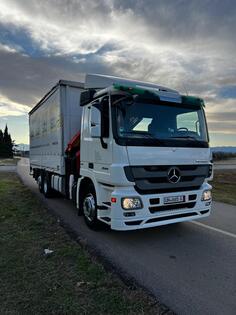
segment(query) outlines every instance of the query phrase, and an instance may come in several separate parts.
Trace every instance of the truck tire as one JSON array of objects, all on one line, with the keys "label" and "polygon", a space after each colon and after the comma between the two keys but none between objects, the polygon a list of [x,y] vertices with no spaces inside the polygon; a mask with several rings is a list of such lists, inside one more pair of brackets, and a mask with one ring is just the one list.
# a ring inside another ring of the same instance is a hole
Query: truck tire
[{"label": "truck tire", "polygon": [[43,193],[43,187],[42,183],[43,185],[42,180],[42,176],[40,176],[42,175],[38,176],[37,180],[39,192],[42,193]]},{"label": "truck tire", "polygon": [[50,176],[47,173],[43,178],[42,183],[42,187],[43,193],[46,198],[48,198],[52,197],[53,193],[51,186]]},{"label": "truck tire", "polygon": [[96,230],[97,229],[101,226],[100,222],[97,218],[97,203],[95,190],[93,185],[91,184],[89,184],[86,191],[83,195],[81,205],[82,203],[82,209],[85,221],[85,222],[89,228]]}]

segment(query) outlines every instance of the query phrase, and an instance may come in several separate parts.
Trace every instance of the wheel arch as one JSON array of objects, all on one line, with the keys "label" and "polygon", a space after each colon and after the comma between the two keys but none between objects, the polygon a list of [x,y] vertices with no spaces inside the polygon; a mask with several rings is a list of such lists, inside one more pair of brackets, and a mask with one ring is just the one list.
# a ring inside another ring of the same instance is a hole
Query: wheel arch
[{"label": "wheel arch", "polygon": [[93,185],[94,189],[95,189],[96,197],[98,196],[98,191],[97,191],[95,182],[90,178],[88,177],[82,177],[78,179],[77,187],[76,200],[76,206],[79,210],[81,207],[81,202],[83,195],[86,191],[87,189],[85,188],[89,186],[87,185]]}]

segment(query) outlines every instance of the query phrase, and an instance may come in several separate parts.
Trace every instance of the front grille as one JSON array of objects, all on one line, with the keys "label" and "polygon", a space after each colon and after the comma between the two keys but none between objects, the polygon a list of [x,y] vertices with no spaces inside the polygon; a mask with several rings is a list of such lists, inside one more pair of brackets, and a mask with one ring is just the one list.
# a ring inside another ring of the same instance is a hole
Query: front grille
[{"label": "front grille", "polygon": [[196,200],[197,199],[197,195],[196,194],[193,194],[189,195],[188,199],[191,200]]},{"label": "front grille", "polygon": [[[136,191],[141,194],[151,194],[171,192],[185,191],[192,190],[198,190],[208,176],[209,172],[209,165],[156,165],[154,166],[126,166],[124,169],[128,180],[134,182]],[[168,179],[168,171],[173,167],[178,168],[181,178],[177,183],[171,183]]]},{"label": "front grille", "polygon": [[155,204],[159,204],[160,202],[160,198],[153,198],[149,200],[150,204],[153,204],[151,205]]}]

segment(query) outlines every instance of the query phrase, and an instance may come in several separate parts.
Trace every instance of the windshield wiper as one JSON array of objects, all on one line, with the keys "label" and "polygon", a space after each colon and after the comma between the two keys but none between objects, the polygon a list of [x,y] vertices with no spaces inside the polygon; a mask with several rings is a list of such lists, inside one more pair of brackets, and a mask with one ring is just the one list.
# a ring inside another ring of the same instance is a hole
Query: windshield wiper
[{"label": "windshield wiper", "polygon": [[189,139],[199,141],[196,137],[187,135],[185,136],[172,136],[169,138],[177,138],[177,139],[179,138],[182,139],[180,138],[185,139]]},{"label": "windshield wiper", "polygon": [[140,135],[143,136],[147,136],[148,138],[157,139],[153,136],[154,135],[150,133],[143,131],[145,132],[139,131],[140,132],[130,131],[125,131],[127,132],[122,132],[122,135],[129,134],[136,136]]},{"label": "windshield wiper", "polygon": [[131,134],[135,136],[139,136],[138,135],[142,136],[146,136],[146,138],[151,139],[160,144],[162,144],[162,141],[157,138],[151,133],[150,133],[143,131],[144,132],[140,131],[137,132],[133,131],[129,131],[121,133],[124,134]]}]

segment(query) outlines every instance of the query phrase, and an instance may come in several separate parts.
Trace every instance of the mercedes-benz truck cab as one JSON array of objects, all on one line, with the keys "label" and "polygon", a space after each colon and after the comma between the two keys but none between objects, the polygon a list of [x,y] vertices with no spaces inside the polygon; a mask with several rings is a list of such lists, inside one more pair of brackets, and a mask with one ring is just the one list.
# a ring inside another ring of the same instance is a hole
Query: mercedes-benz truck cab
[{"label": "mercedes-benz truck cab", "polygon": [[[74,200],[80,212],[84,215],[86,223],[91,227],[95,227],[101,221],[109,225],[115,230],[133,230],[198,219],[208,216],[211,210],[211,187],[207,182],[212,179],[212,167],[208,133],[204,109],[204,103],[202,99],[196,97],[180,95],[177,91],[146,83],[109,77],[104,89],[99,87],[99,80],[105,80],[103,76],[94,76],[92,87],[85,83],[80,99],[81,121],[79,132],[79,169],[76,175],[72,168],[67,168],[68,172],[62,179],[62,186],[67,187],[69,198]],[[55,174],[51,173],[52,188],[54,188]]]}]

